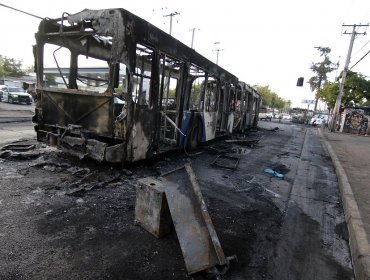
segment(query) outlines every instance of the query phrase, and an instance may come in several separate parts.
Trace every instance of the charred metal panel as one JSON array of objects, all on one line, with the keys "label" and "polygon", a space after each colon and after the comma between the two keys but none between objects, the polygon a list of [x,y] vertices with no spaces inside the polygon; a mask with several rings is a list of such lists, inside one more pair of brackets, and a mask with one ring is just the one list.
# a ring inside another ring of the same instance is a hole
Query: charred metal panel
[{"label": "charred metal panel", "polygon": [[145,178],[139,180],[136,190],[135,222],[141,226],[156,237],[158,238],[162,237],[166,235],[170,232],[171,228],[172,222],[165,194],[165,190],[167,186],[163,184],[163,182],[153,178]]},{"label": "charred metal panel", "polygon": [[228,115],[227,122],[227,131],[228,133],[232,133],[233,129],[234,119],[234,115],[235,114],[231,113]]},{"label": "charred metal panel", "polygon": [[85,139],[78,137],[65,136],[62,140],[63,143],[68,145],[68,146],[73,148],[74,147],[82,147],[85,143]]},{"label": "charred metal panel", "polygon": [[105,159],[107,162],[116,163],[123,162],[126,154],[124,148],[126,147],[122,144],[117,144],[117,145],[106,147],[105,154]]},{"label": "charred metal panel", "polygon": [[205,140],[207,141],[215,138],[216,134],[217,116],[217,112],[204,112],[204,117],[205,135]]},{"label": "charred metal panel", "polygon": [[150,158],[153,154],[154,150],[153,144],[155,136],[155,124],[157,116],[154,110],[149,109],[148,106],[137,106],[134,111],[134,122],[132,126],[130,135],[129,144],[128,155],[127,159],[131,161],[135,161],[143,159]]},{"label": "charred metal panel", "polygon": [[240,159],[241,158],[233,156],[227,155],[219,155],[211,164],[211,166],[223,168],[227,169],[236,170],[238,166]]},{"label": "charred metal panel", "polygon": [[98,161],[101,162],[105,159],[105,150],[107,146],[107,144],[93,139],[89,139],[88,138],[86,147],[87,153],[89,157]]},{"label": "charred metal panel", "polygon": [[219,266],[223,266],[227,265],[227,261],[225,257],[200,190],[200,188],[190,164],[183,168],[167,174],[159,179],[153,178],[145,178],[139,181],[135,213],[136,220],[138,220],[143,227],[156,236],[160,231],[161,223],[165,220],[164,224],[168,226],[169,222],[167,216],[160,218],[163,205],[163,199],[167,201],[169,210],[176,232],[180,245],[188,273],[192,274]]},{"label": "charred metal panel", "polygon": [[58,91],[52,91],[48,89],[42,91],[42,120],[38,123],[58,125],[67,127],[70,124],[76,124],[81,125],[84,129],[101,136],[111,137],[114,135],[113,130],[113,97],[99,95],[101,96],[93,96],[70,90]]}]

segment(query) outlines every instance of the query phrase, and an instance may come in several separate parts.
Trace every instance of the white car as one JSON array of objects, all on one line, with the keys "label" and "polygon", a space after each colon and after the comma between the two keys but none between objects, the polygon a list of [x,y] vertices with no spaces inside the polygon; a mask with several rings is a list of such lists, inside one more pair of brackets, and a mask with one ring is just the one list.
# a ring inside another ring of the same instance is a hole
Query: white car
[{"label": "white car", "polygon": [[0,90],[2,93],[2,100],[3,102],[16,103],[25,103],[29,105],[32,103],[32,98],[30,94],[26,93],[23,89],[19,87],[7,86],[3,86]]},{"label": "white car", "polygon": [[273,113],[272,113],[271,109],[269,109],[265,107],[261,107],[259,110],[259,112],[258,116],[259,120],[266,120],[271,121],[273,117]]},{"label": "white car", "polygon": [[328,124],[329,115],[325,114],[318,114],[316,115],[315,115],[311,118],[310,123],[310,124],[314,126],[318,126],[325,125],[327,122]]}]

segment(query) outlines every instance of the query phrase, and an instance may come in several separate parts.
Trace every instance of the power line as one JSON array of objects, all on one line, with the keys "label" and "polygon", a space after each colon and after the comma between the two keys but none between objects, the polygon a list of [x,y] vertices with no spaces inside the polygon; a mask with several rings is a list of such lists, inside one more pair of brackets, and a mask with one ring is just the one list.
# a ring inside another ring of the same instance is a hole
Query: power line
[{"label": "power line", "polygon": [[366,54],[357,61],[350,69],[351,71],[352,69],[353,68],[363,59],[370,53],[370,49]]},{"label": "power line", "polygon": [[0,6],[14,10],[18,12],[20,12],[33,17],[43,20],[44,18],[38,16],[24,11],[17,9],[13,7],[8,6],[4,4],[0,3]]},{"label": "power line", "polygon": [[358,54],[370,41],[370,40],[366,42],[360,49],[355,52],[353,56]]}]

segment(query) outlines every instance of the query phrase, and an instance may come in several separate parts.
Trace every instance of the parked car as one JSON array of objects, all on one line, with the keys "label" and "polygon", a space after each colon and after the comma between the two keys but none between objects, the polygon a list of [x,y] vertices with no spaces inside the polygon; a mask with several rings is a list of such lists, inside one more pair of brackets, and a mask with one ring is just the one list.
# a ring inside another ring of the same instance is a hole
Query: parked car
[{"label": "parked car", "polygon": [[285,120],[291,120],[291,115],[289,114],[282,114],[282,119]]},{"label": "parked car", "polygon": [[266,107],[262,107],[259,109],[259,113],[258,116],[259,120],[266,120],[271,121],[273,117],[273,113],[272,113],[271,109],[265,108]]},{"label": "parked car", "polygon": [[326,114],[317,114],[313,116],[310,121],[310,124],[314,126],[318,126],[325,125],[327,123],[328,123],[329,116]]},{"label": "parked car", "polygon": [[0,89],[1,93],[1,99],[3,102],[16,103],[25,103],[29,105],[32,103],[32,98],[30,94],[26,93],[23,89],[19,87],[8,86],[4,86]]}]

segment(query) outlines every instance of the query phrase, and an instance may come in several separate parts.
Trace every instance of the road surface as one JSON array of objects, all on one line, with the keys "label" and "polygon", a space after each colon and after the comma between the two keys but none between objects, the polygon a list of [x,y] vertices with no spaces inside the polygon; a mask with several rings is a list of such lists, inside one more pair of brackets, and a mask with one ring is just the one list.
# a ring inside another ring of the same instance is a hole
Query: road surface
[{"label": "road surface", "polygon": [[35,138],[36,136],[31,119],[34,113],[34,105],[12,104],[0,102],[0,146],[5,144],[9,142],[16,141],[20,139],[31,138]]},{"label": "road surface", "polygon": [[[134,224],[135,187],[139,178],[154,176],[180,166],[190,160],[192,164],[225,255],[237,255],[239,261],[232,264],[224,279],[354,279],[348,244],[348,235],[336,178],[330,158],[323,147],[316,128],[267,122],[260,122],[260,130],[247,133],[246,137],[262,139],[256,147],[249,147],[225,143],[224,138],[211,144],[218,149],[228,149],[230,154],[241,158],[236,171],[210,166],[217,156],[206,147],[200,148],[201,153],[188,158],[183,152],[173,152],[152,160],[131,165],[126,168],[72,158],[56,150],[40,146],[24,155],[5,153],[0,160],[0,256],[0,279],[191,279],[187,275],[182,254],[175,233],[160,239],[155,238],[140,227]],[[264,171],[269,167],[284,174],[284,180]],[[203,279],[201,275],[194,279]]]}]

